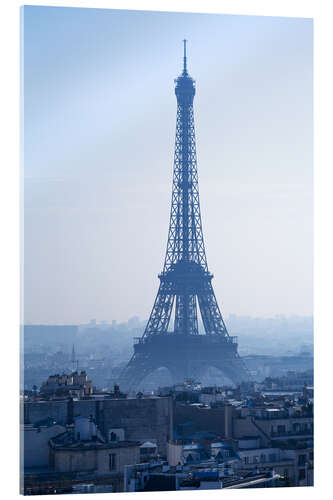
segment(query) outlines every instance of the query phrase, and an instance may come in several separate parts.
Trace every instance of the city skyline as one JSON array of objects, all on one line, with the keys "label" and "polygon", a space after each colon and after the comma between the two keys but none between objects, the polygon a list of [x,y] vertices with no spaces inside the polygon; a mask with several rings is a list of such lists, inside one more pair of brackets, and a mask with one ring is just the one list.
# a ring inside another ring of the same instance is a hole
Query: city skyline
[{"label": "city skyline", "polygon": [[[188,62],[191,74],[197,81],[195,111],[201,207],[207,252],[217,297],[224,315],[274,316],[278,314],[312,316],[312,20],[243,16],[114,11],[74,9],[52,8],[24,7],[25,67],[25,321],[33,323],[83,323],[94,317],[110,321],[136,316],[147,318],[158,286],[157,278],[165,252],[169,214],[176,104],[173,94],[173,80],[180,71],[182,54],[181,39],[189,39]],[[37,43],[47,32],[45,47]],[[170,18],[176,21],[170,29]]]}]

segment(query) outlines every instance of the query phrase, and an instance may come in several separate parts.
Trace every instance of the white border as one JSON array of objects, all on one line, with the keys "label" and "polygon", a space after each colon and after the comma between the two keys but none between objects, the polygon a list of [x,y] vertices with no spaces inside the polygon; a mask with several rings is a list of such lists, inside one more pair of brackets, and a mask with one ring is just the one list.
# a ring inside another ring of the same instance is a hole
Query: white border
[{"label": "white border", "polygon": [[[330,384],[330,364],[332,357],[332,302],[332,261],[333,257],[332,232],[332,171],[333,167],[332,154],[333,81],[332,76],[332,9],[329,0],[306,1],[290,0],[221,0],[159,1],[157,6],[155,1],[136,0],[128,1],[97,0],[51,1],[31,1],[27,5],[61,6],[195,12],[296,17],[314,17],[315,44],[315,265],[315,367],[316,389],[315,422],[315,488],[269,489],[270,496],[280,498],[282,494],[290,498],[331,497],[333,491],[330,486],[331,460],[329,445],[332,441],[330,403],[332,398]],[[2,373],[2,400],[1,493],[7,498],[16,498],[18,494],[18,396],[19,260],[19,78],[19,7],[24,4],[17,0],[7,0],[1,2],[0,30],[1,74],[1,178],[0,210],[1,218],[1,293],[0,300],[2,315],[1,319],[2,349],[1,365]],[[262,497],[268,492],[263,490],[235,490],[231,493],[214,491],[208,493],[211,499],[224,495],[242,495],[247,498]],[[176,498],[188,498],[193,495],[199,498],[200,492],[178,492]],[[162,499],[167,493],[155,493],[154,497]],[[153,498],[150,494],[139,494],[141,498]]]}]

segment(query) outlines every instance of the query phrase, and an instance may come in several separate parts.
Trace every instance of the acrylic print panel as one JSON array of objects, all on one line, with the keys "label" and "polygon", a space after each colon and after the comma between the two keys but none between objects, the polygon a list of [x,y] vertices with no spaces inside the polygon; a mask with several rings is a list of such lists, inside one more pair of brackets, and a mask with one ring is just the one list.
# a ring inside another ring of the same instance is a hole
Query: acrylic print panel
[{"label": "acrylic print panel", "polygon": [[22,494],[127,492],[313,486],[312,152],[312,19],[26,6],[22,8],[23,35],[24,215],[24,296],[22,379]]}]

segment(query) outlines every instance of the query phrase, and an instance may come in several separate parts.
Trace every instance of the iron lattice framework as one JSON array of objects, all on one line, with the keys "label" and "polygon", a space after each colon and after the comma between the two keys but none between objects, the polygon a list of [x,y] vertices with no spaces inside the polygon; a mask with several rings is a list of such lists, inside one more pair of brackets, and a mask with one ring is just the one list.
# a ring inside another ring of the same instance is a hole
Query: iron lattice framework
[{"label": "iron lattice framework", "polygon": [[[233,380],[248,378],[245,368],[238,355],[236,338],[229,336],[211,284],[213,276],[208,270],[202,227],[200,208],[196,148],[193,103],[195,92],[195,82],[189,75],[187,70],[186,43],[184,39],[184,65],[182,74],[175,80],[175,92],[177,100],[177,115],[172,195],[170,221],[166,253],[163,271],[159,276],[160,284],[153,308],[142,338],[138,339],[134,347],[134,355],[123,373],[121,383],[130,387],[158,366],[167,366],[173,374],[175,379],[192,375],[188,364],[196,364],[196,371],[203,364],[212,364],[221,368],[221,360],[224,360],[225,370]],[[223,351],[219,359],[214,361],[210,354],[202,359],[198,356],[198,349],[204,357],[206,349],[213,346]],[[180,367],[175,360],[177,349],[181,351],[182,344],[186,353]],[[199,335],[198,320],[198,306],[201,314],[205,335]],[[171,319],[174,310],[173,330],[170,332]]]}]

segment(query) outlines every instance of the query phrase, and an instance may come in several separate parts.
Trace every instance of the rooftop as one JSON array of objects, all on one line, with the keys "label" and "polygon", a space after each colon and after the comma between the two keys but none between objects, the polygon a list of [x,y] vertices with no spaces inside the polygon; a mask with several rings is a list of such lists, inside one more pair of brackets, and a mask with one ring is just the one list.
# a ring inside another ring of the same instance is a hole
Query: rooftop
[{"label": "rooftop", "polygon": [[114,449],[140,446],[140,441],[131,441],[127,440],[121,441],[116,441],[106,442],[99,437],[96,437],[92,440],[76,440],[72,432],[67,431],[55,437],[50,440],[50,444],[53,449],[62,450],[80,451],[84,450],[103,449]]}]

